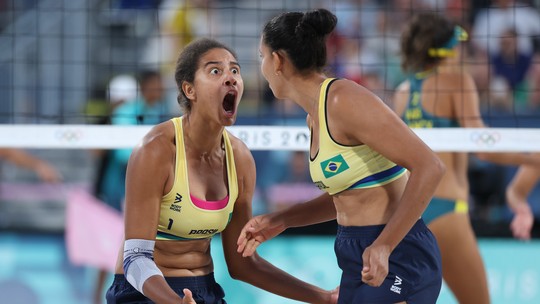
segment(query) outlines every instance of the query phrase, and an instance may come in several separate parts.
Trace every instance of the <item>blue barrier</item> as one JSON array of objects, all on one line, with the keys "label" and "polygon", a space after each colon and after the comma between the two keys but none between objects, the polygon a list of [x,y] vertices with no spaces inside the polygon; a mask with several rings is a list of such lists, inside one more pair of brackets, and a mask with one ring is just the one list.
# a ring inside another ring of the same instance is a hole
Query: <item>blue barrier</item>
[{"label": "blue barrier", "polygon": [[[36,303],[45,304],[90,303],[96,270],[70,265],[66,256],[63,235],[31,235],[2,233],[0,237],[0,294],[7,303]],[[507,239],[481,239],[479,245],[487,268],[493,304],[525,304],[540,303],[540,239],[525,243]],[[326,289],[333,289],[339,284],[340,272],[335,260],[332,237],[300,236],[283,236],[264,244],[259,249],[259,255],[286,271],[304,280]],[[242,282],[231,279],[226,268],[220,238],[216,237],[212,242],[216,278],[225,290],[228,302],[236,304],[285,304],[300,303],[279,297]],[[446,286],[443,286],[438,304],[452,304],[457,303]]]}]

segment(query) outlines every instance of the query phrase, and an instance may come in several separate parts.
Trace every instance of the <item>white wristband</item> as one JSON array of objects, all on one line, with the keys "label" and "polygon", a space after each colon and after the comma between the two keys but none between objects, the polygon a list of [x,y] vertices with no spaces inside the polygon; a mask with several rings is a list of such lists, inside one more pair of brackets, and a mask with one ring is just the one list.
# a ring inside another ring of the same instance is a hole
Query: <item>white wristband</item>
[{"label": "white wristband", "polygon": [[163,276],[162,272],[159,270],[154,261],[153,256],[155,241],[140,239],[130,239],[125,241],[124,246],[124,255],[123,262],[124,274],[127,280],[135,289],[144,294],[143,291],[143,286],[145,281],[152,276],[157,275]]}]

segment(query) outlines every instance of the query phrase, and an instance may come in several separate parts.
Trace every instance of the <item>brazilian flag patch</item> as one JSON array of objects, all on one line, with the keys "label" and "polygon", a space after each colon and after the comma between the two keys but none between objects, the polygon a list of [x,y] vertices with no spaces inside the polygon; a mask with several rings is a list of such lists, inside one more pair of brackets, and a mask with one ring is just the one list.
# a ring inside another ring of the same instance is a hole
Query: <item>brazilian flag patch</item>
[{"label": "brazilian flag patch", "polygon": [[322,162],[321,163],[321,168],[323,173],[326,178],[329,178],[334,176],[350,168],[343,158],[341,154],[338,155],[333,157],[329,159]]}]

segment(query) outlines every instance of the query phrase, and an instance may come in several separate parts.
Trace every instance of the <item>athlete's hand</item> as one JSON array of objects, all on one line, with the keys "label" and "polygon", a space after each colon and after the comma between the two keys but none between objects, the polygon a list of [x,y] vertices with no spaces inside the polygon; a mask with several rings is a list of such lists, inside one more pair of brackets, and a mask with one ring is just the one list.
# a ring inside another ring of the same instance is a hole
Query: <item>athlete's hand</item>
[{"label": "athlete's hand", "polygon": [[183,289],[184,294],[184,298],[182,300],[182,304],[197,304],[193,298],[192,293],[189,289],[185,288],[186,289]]},{"label": "athlete's hand", "polygon": [[391,251],[388,246],[371,244],[373,245],[366,248],[362,256],[363,261],[362,278],[363,282],[370,286],[377,287],[381,285],[388,274],[389,270],[389,258]]},{"label": "athlete's hand", "polygon": [[260,215],[262,216],[257,216],[248,221],[241,231],[240,235],[237,241],[238,249],[237,247],[237,252],[242,254],[243,257],[251,256],[260,244],[278,235],[286,229],[281,221],[273,221],[269,215]]},{"label": "athlete's hand", "polygon": [[510,225],[510,228],[512,232],[514,237],[521,240],[530,240],[531,236],[531,232],[534,222],[534,216],[528,204],[522,204],[517,208],[515,210],[515,214]]},{"label": "athlete's hand", "polygon": [[339,291],[339,286],[330,292],[331,293],[330,300],[329,304],[336,304],[338,303]]}]

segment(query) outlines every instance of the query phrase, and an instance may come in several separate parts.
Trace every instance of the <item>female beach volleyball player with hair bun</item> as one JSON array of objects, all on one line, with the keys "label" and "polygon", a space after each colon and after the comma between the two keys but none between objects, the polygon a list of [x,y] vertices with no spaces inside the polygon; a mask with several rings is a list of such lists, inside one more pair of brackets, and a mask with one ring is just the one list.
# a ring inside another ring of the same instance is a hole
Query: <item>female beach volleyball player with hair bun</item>
[{"label": "female beach volleyball player with hair bun", "polygon": [[225,45],[210,39],[199,39],[184,47],[177,63],[175,77],[180,92],[178,100],[186,114],[153,127],[141,144],[134,149],[128,164],[126,184],[125,241],[117,263],[115,279],[107,294],[107,303],[204,303],[225,304],[223,288],[214,280],[210,243],[212,236],[220,232],[227,267],[231,276],[281,296],[305,302],[331,304],[337,301],[337,291],[326,291],[292,277],[258,256],[245,258],[236,252],[236,240],[242,228],[252,216],[251,204],[255,186],[255,165],[251,153],[245,144],[224,129],[235,122],[238,106],[244,87],[236,55]]},{"label": "female beach volleyball player with hair bun", "polygon": [[338,264],[342,271],[338,303],[435,303],[440,291],[442,279],[439,250],[435,239],[420,217],[444,171],[444,166],[438,158],[380,99],[363,87],[350,80],[329,78],[322,71],[326,63],[326,37],[336,27],[337,19],[329,10],[319,9],[314,11],[284,13],[270,20],[264,27],[260,43],[261,70],[275,96],[280,99],[290,99],[307,111],[307,123],[311,131],[311,141],[309,165],[313,182],[327,193],[313,200],[273,213],[255,217],[245,226],[238,240],[238,251],[247,256],[254,254],[257,246],[288,228],[308,225],[336,219],[339,225],[335,245]]},{"label": "female beach volleyball player with hair bun", "polygon": [[[410,75],[408,80],[399,86],[394,101],[395,110],[410,127],[417,128],[446,128],[455,127],[478,128],[485,127],[480,114],[477,89],[471,76],[458,64],[459,54],[459,42],[467,39],[467,33],[460,27],[440,15],[433,13],[424,13],[414,16],[404,30],[401,39],[402,67]],[[457,152],[442,152],[437,154],[445,165],[447,170],[436,190],[433,198],[422,216],[437,239],[441,251],[444,280],[461,304],[484,304],[490,302],[486,276],[484,267],[470,222],[468,211],[469,183],[467,177],[468,158],[467,153]],[[475,153],[479,158],[502,164],[539,164],[539,156],[516,153]]]}]

